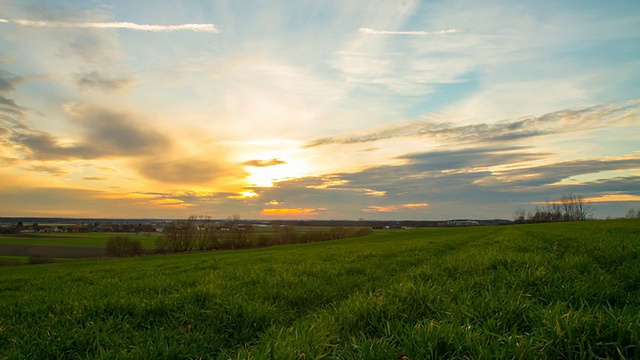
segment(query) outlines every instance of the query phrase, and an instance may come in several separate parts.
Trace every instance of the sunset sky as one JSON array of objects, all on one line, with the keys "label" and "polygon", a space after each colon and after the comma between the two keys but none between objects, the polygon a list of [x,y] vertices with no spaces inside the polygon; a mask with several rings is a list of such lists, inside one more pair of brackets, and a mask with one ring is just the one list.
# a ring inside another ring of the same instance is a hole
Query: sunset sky
[{"label": "sunset sky", "polygon": [[640,209],[640,1],[255,1],[44,1],[0,0],[0,216],[155,218],[185,218],[192,214],[224,218],[234,214],[253,219],[391,219],[512,218],[516,208],[530,209],[568,193],[581,194],[593,203],[595,217],[623,217],[629,208]]}]

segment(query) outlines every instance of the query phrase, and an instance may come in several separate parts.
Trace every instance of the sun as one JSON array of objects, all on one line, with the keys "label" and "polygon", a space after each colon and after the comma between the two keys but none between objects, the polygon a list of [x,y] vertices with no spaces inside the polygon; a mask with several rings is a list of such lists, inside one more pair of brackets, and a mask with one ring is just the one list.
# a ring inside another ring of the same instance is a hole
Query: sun
[{"label": "sun", "polygon": [[246,170],[250,173],[247,179],[250,186],[265,187],[272,187],[275,182],[296,178],[302,177],[306,175],[309,169],[302,163],[294,161],[279,165],[266,167],[251,167]]},{"label": "sun", "polygon": [[252,161],[248,162],[244,169],[248,174],[246,179],[248,187],[272,187],[275,182],[308,176],[312,170],[312,162],[305,158],[304,153],[296,149],[286,149],[284,150],[277,150],[265,151],[252,158]]}]

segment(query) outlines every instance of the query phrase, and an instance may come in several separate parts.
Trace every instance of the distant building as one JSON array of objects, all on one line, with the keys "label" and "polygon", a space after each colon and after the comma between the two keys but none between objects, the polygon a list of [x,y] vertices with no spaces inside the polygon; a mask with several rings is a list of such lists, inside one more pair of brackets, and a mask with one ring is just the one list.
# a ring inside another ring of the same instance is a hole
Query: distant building
[{"label": "distant building", "polygon": [[480,225],[478,221],[472,220],[449,220],[447,223],[447,225],[452,226],[476,226]]}]

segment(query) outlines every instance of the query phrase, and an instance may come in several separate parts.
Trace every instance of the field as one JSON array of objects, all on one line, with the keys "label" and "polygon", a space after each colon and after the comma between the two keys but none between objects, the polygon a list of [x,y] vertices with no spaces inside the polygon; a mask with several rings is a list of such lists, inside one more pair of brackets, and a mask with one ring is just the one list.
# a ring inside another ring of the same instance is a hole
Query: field
[{"label": "field", "polygon": [[144,249],[153,249],[155,245],[155,239],[162,234],[154,233],[142,233],[138,234],[132,233],[93,233],[52,233],[48,234],[38,233],[27,233],[16,235],[0,235],[0,244],[39,246],[56,246],[75,247],[98,248],[104,248],[107,240],[115,235],[123,235],[135,240],[140,240]]},{"label": "field", "polygon": [[325,358],[390,359],[459,358],[640,358],[640,220],[614,220],[515,226],[401,230],[345,240],[238,251],[190,254],[8,267],[0,269],[0,358],[241,358],[262,359]]}]

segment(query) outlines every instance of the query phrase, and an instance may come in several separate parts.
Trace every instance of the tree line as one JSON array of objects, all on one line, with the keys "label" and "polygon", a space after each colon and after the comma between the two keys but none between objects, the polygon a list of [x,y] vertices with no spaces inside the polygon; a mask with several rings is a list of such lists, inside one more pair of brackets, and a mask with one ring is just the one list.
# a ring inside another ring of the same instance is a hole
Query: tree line
[{"label": "tree line", "polygon": [[255,225],[242,221],[238,214],[230,217],[220,225],[207,216],[192,215],[188,219],[174,222],[165,226],[162,236],[156,240],[156,252],[165,253],[179,253],[183,252],[250,248],[289,244],[306,243],[341,239],[350,237],[365,236],[374,233],[371,228],[334,227],[324,230],[298,231],[296,227],[291,225],[275,225],[273,233],[257,235]]},{"label": "tree line", "polygon": [[593,211],[593,207],[591,203],[585,200],[583,196],[578,194],[568,193],[570,194],[563,194],[559,200],[552,201],[548,201],[541,205],[537,205],[533,211],[528,211],[522,208],[517,209],[514,217],[516,223],[535,222],[548,222],[571,221],[581,221],[589,219],[592,215]]}]

